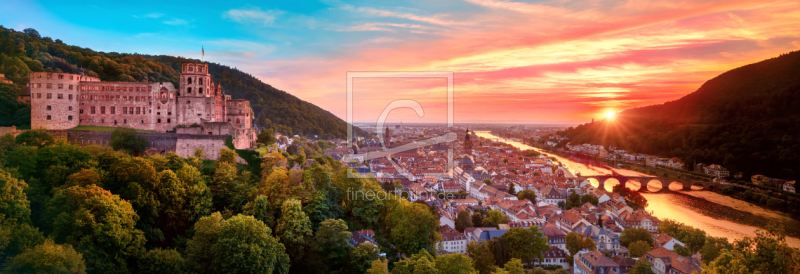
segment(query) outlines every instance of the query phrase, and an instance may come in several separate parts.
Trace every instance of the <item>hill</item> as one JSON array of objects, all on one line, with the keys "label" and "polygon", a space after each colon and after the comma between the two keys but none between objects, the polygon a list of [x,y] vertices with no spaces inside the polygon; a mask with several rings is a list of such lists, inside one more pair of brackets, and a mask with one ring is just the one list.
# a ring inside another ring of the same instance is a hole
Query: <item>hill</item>
[{"label": "hill", "polygon": [[760,174],[786,179],[800,179],[800,51],[796,51],[728,71],[706,82],[697,90],[677,100],[658,105],[629,109],[622,112],[614,120],[583,124],[558,133],[569,138],[572,143],[588,143],[614,146],[636,152],[682,158],[687,165],[698,163],[721,164],[733,172],[743,172],[745,176]]},{"label": "hill", "polygon": [[[4,73],[15,85],[0,84],[0,126],[18,125],[24,127],[27,120],[29,126],[29,109],[26,116],[25,106],[12,101],[17,91],[25,86],[29,73],[43,71],[77,73],[80,67],[84,68],[87,75],[98,77],[104,81],[171,82],[178,87],[180,63],[200,60],[169,56],[157,56],[111,52],[107,53],[65,44],[60,40],[40,36],[37,31],[30,29],[20,32],[0,27],[0,73]],[[209,63],[209,71],[215,81],[221,83],[222,90],[236,99],[245,99],[249,100],[257,118],[255,123],[263,127],[269,127],[286,134],[317,135],[328,138],[345,138],[347,133],[345,122],[329,112],[260,81],[252,75],[231,67],[215,63]],[[365,133],[358,129],[360,135]]]}]

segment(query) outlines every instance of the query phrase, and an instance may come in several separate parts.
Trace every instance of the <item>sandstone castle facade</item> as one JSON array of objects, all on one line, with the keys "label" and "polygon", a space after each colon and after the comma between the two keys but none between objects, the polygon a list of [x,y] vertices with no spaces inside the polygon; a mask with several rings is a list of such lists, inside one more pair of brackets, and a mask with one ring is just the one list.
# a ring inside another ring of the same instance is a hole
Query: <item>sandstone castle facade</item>
[{"label": "sandstone castle facade", "polygon": [[192,135],[209,135],[214,136],[233,135],[235,148],[249,148],[254,145],[256,133],[252,127],[253,113],[248,100],[233,100],[230,95],[223,94],[220,84],[215,85],[208,71],[208,64],[192,62],[182,64],[179,90],[170,83],[128,82],[107,82],[80,74],[33,72],[30,77],[31,107],[31,127],[49,130],[67,130],[81,125],[92,126],[119,127],[123,126],[143,130],[151,130],[163,133],[174,130],[175,134]]}]

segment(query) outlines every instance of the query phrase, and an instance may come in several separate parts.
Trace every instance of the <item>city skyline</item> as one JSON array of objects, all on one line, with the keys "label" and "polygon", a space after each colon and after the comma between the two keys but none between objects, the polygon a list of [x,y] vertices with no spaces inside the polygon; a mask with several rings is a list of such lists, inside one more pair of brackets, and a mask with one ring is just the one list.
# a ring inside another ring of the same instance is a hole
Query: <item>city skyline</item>
[{"label": "city skyline", "polygon": [[[730,69],[776,56],[800,48],[799,26],[800,3],[788,1],[689,1],[678,3],[663,1],[636,1],[623,3],[571,1],[520,2],[471,0],[460,2],[383,4],[374,2],[341,2],[331,1],[263,5],[232,1],[221,3],[189,4],[148,3],[124,4],[97,2],[70,3],[12,1],[0,3],[3,26],[16,29],[35,28],[44,36],[61,39],[66,43],[101,51],[184,56],[235,67],[295,96],[319,106],[341,118],[345,117],[345,76],[348,71],[453,71],[455,80],[455,123],[512,123],[573,124],[602,119],[605,113],[675,100],[695,90],[704,82]],[[440,94],[446,92],[444,81],[411,79],[406,80],[370,79],[355,81],[356,122],[373,121],[388,103],[397,99],[415,99],[423,105],[427,114],[421,120],[410,110],[393,111],[388,122],[440,123],[446,107]]]}]

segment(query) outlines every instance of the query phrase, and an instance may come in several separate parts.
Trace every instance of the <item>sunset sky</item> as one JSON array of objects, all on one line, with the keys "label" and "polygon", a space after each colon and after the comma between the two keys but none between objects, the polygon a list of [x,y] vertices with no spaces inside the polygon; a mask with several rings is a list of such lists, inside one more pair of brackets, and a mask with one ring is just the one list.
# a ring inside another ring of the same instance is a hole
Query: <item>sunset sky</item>
[{"label": "sunset sky", "polygon": [[[269,5],[236,1],[189,2],[155,1],[127,1],[121,4],[110,1],[0,1],[0,25],[13,29],[35,28],[44,36],[62,39],[65,43],[97,50],[201,58],[201,45],[206,50],[205,60],[235,67],[253,75],[265,82],[319,106],[344,119],[346,111],[346,72],[354,71],[454,72],[455,122],[580,123],[602,118],[605,112],[672,101],[698,88],[703,82],[727,70],[800,49],[800,2],[759,0],[695,1],[687,0],[577,1],[563,0],[518,2],[493,0],[435,1],[275,1]],[[374,121],[391,100],[417,99],[426,111],[421,119],[408,109],[392,112],[390,122],[445,122],[447,85],[446,79],[410,78],[406,79],[355,79],[353,88],[355,121]]]}]

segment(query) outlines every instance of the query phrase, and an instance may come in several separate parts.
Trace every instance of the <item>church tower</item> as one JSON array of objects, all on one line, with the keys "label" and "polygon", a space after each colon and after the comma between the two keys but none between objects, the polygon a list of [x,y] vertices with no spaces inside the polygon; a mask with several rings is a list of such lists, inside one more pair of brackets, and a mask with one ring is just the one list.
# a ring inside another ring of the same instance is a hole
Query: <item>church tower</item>
[{"label": "church tower", "polygon": [[470,133],[468,129],[467,128],[464,141],[464,145],[465,153],[470,154],[472,153],[472,143],[470,139]]},{"label": "church tower", "polygon": [[383,135],[384,141],[384,145],[386,148],[390,148],[391,146],[391,139],[390,130],[388,126],[387,126],[385,130],[384,137]]}]

